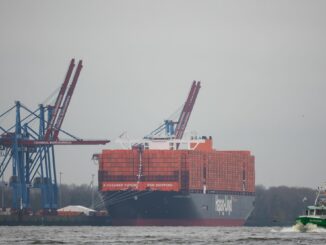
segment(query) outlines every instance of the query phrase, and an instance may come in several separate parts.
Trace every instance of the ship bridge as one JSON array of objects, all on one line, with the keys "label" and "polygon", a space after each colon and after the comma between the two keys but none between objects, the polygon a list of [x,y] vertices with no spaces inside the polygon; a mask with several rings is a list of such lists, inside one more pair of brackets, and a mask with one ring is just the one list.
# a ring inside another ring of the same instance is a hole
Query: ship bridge
[{"label": "ship bridge", "polygon": [[213,151],[213,140],[211,136],[207,137],[208,136],[191,136],[190,138],[178,139],[164,137],[146,138],[139,140],[134,140],[126,139],[124,140],[120,138],[114,142],[121,144],[126,149],[133,149],[156,150],[185,150],[208,151]]}]

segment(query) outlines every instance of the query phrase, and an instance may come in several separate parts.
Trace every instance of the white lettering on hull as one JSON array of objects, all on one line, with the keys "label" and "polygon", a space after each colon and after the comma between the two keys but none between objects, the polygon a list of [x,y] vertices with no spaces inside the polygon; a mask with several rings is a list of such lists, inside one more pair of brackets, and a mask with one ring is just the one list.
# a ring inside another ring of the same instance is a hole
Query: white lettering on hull
[{"label": "white lettering on hull", "polygon": [[215,209],[219,214],[220,215],[230,215],[232,212],[232,196],[224,196],[224,198],[223,199],[219,199],[217,194],[215,197]]}]

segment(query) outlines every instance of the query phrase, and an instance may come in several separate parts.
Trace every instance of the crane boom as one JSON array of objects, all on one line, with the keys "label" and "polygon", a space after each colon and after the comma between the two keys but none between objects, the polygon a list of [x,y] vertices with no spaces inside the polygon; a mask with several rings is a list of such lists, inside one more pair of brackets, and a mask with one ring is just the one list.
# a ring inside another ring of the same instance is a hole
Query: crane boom
[{"label": "crane boom", "polygon": [[64,101],[54,128],[53,134],[53,138],[54,140],[58,140],[58,138],[59,130],[60,130],[70,102],[76,85],[79,77],[80,72],[82,68],[82,60],[79,61],[79,62],[72,82],[67,93]]},{"label": "crane boom", "polygon": [[48,124],[46,132],[44,138],[45,140],[49,140],[50,135],[52,131],[53,126],[57,117],[58,111],[59,113],[60,106],[64,97],[65,92],[69,82],[73,69],[75,65],[74,63],[74,59],[72,59],[69,66],[64,82],[61,87],[55,103],[51,118]]},{"label": "crane boom", "polygon": [[[55,141],[51,140],[47,141],[45,140],[25,139],[19,139],[18,141],[17,139],[17,144],[26,147],[41,146],[45,146],[50,145],[48,146],[55,145],[103,145],[110,142],[109,140],[85,140],[79,139],[81,140],[65,140]],[[13,140],[11,138],[5,139],[0,138],[0,144],[4,147],[9,147],[13,144]]]},{"label": "crane boom", "polygon": [[199,82],[193,81],[193,83],[192,85],[185,104],[179,118],[178,122],[176,126],[175,133],[175,139],[182,139],[184,133],[193,108],[195,102],[200,88],[200,80]]}]

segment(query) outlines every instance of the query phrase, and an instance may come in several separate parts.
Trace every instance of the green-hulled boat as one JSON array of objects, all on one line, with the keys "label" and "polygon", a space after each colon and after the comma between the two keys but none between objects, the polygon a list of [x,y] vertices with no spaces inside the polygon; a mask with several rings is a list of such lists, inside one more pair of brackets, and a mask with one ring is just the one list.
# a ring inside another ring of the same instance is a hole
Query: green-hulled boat
[{"label": "green-hulled boat", "polygon": [[305,215],[302,215],[298,217],[297,216],[296,223],[301,225],[314,224],[320,227],[326,228],[326,186],[322,187],[324,188],[318,188],[317,196],[314,205],[309,206],[307,207]]}]

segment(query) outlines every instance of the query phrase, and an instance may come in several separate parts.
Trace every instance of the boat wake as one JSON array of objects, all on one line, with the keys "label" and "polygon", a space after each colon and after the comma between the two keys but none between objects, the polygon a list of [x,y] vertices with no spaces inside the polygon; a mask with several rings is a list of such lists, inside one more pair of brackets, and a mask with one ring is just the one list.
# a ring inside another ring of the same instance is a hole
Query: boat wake
[{"label": "boat wake", "polygon": [[318,233],[325,233],[326,231],[326,229],[324,228],[318,227],[317,225],[308,223],[309,224],[304,225],[300,223],[298,223],[290,227],[285,227],[280,230],[280,232],[285,232],[283,233],[291,232],[295,232]]}]

